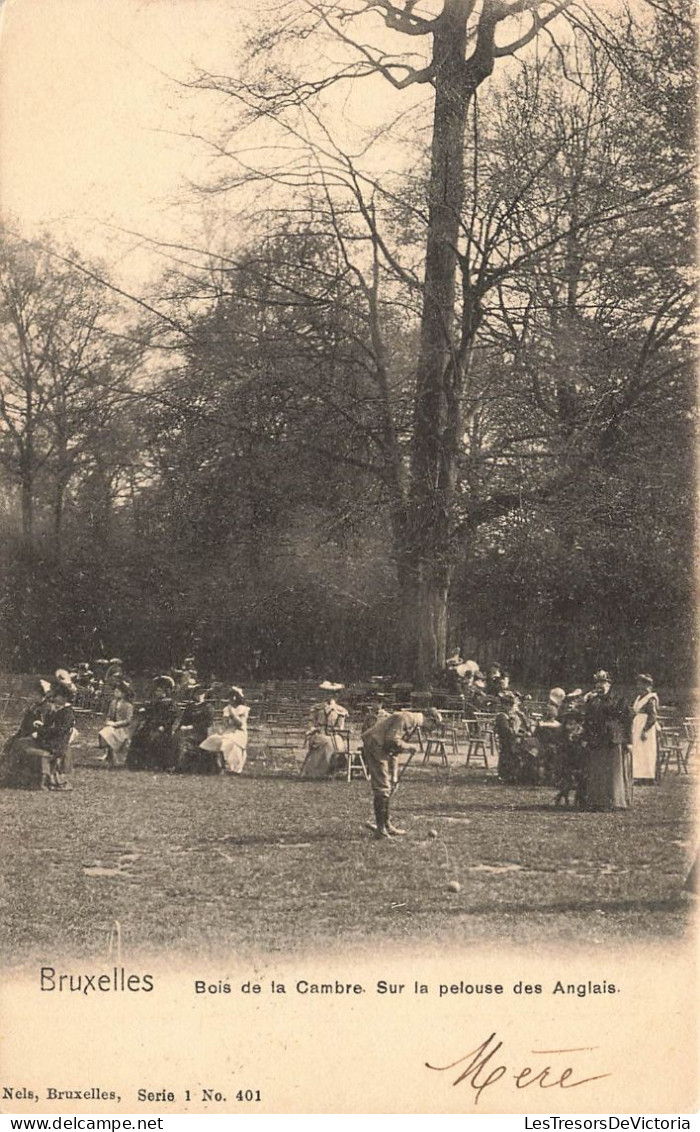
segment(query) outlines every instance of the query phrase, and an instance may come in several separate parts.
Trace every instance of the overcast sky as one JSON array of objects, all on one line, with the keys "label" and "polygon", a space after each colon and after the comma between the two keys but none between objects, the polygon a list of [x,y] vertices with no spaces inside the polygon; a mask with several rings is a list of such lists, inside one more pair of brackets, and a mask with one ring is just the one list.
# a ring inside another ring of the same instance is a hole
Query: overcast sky
[{"label": "overcast sky", "polygon": [[[122,284],[140,288],[167,263],[139,238],[116,233],[124,228],[162,239],[177,239],[189,231],[197,242],[204,207],[185,187],[187,181],[206,181],[212,157],[189,133],[213,134],[220,111],[211,95],[184,90],[182,86],[196,68],[234,75],[246,33],[268,9],[277,20],[282,0],[4,0],[0,0],[0,210],[5,217],[14,216],[28,235],[46,228],[87,255],[104,257]],[[393,94],[383,79],[378,78],[337,89],[332,128],[357,141],[359,121],[363,129],[377,114],[402,111],[411,135],[417,119],[411,104],[428,96],[424,86]],[[401,127],[392,130],[392,150],[382,149],[374,172],[402,164]],[[325,49],[316,37],[313,44],[316,63]],[[507,61],[502,61],[498,75],[507,74]]]},{"label": "overcast sky", "polygon": [[100,0],[4,0],[0,38],[0,205],[4,216],[14,215],[30,234],[43,227],[90,253],[121,258],[120,270],[125,277],[141,278],[148,269],[149,256],[134,250],[135,241],[121,239],[120,250],[110,247],[106,223],[168,237],[182,230],[182,205],[177,203],[183,181],[203,170],[201,147],[174,134],[187,133],[193,121],[201,131],[213,106],[179,89],[169,76],[186,80],[194,65],[230,70],[247,21],[255,18],[257,0]]}]

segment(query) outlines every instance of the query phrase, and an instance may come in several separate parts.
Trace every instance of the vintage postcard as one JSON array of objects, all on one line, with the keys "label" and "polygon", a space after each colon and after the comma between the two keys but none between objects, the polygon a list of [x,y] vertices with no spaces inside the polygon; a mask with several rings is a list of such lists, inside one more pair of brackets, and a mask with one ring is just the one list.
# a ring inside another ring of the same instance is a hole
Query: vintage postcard
[{"label": "vintage postcard", "polygon": [[13,1115],[324,1114],[548,1114],[544,1129],[570,1114],[644,1118],[630,1127],[686,1128],[697,1107],[697,730],[695,616],[695,305],[696,7],[689,0],[4,0],[0,20],[0,735],[1,743],[0,1112]]}]

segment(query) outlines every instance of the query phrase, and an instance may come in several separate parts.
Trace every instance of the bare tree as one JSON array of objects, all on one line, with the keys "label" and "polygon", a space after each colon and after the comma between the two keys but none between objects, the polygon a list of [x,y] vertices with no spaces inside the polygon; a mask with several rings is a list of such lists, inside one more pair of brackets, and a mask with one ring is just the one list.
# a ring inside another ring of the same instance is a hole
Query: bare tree
[{"label": "bare tree", "polygon": [[79,471],[90,446],[125,395],[129,396],[128,385],[143,357],[146,340],[142,333],[127,333],[128,325],[109,293],[75,255],[67,259],[47,240],[35,245],[4,232],[0,250],[0,458],[20,489],[23,541],[30,548],[34,540],[37,500],[49,496],[54,546],[59,553],[66,488]]},{"label": "bare tree", "polygon": [[[562,265],[570,310],[577,308],[586,248],[605,224],[613,231],[622,213],[669,208],[668,186],[676,182],[665,170],[614,199],[593,187],[591,170],[575,172],[575,138],[591,139],[590,122],[562,113],[552,142],[511,186],[493,181],[490,201],[467,189],[467,169],[477,185],[482,128],[476,113],[476,96],[501,60],[515,57],[541,36],[561,55],[564,77],[580,84],[580,76],[567,74],[568,56],[591,42],[611,59],[622,50],[623,35],[614,35],[599,13],[567,0],[437,0],[433,3],[410,0],[295,0],[284,6],[280,27],[251,46],[251,77],[201,76],[196,86],[226,95],[244,109],[244,123],[260,128],[266,121],[281,124],[295,145],[256,165],[252,152],[223,142],[216,152],[236,170],[222,182],[227,187],[261,181],[279,191],[280,212],[288,190],[305,222],[332,234],[366,304],[380,427],[374,437],[385,476],[392,477],[393,536],[411,629],[410,649],[417,678],[424,681],[444,661],[447,633],[447,600],[459,536],[501,508],[504,514],[523,493],[509,483],[496,500],[471,494],[464,523],[465,432],[471,431],[482,457],[485,452],[475,405],[485,395],[477,380],[467,385],[478,335],[483,335],[489,299],[497,295],[496,317],[523,346],[528,322],[509,315],[515,277],[531,269],[555,248]],[[337,84],[374,76],[403,93],[410,88],[433,88],[425,198],[415,210],[423,246],[419,262],[407,263],[382,226],[391,205],[391,177],[359,173],[359,155],[334,144],[324,118],[323,95]],[[408,435],[398,430],[380,289],[402,284],[407,309],[417,302],[419,328],[411,426]],[[314,36],[342,45],[342,62],[299,76],[273,64],[269,52],[277,43],[296,43]],[[568,145],[571,177],[545,200],[537,195]],[[507,443],[511,453],[541,439],[527,427]],[[503,469],[503,436],[493,449],[492,467]],[[602,104],[592,96],[581,113],[599,113]],[[681,294],[681,323],[687,319],[687,294]],[[565,381],[560,382],[560,408],[567,400]],[[312,197],[311,204],[298,204],[301,190]],[[299,156],[305,146],[314,159]]]}]

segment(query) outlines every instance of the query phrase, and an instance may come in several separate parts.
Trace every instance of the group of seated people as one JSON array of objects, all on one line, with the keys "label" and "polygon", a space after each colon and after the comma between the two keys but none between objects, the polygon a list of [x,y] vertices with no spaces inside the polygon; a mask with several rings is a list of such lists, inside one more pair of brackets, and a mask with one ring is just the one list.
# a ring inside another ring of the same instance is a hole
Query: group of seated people
[{"label": "group of seated people", "polygon": [[[462,661],[458,653],[447,662],[453,695],[460,695],[463,718],[475,720],[480,712],[489,712],[498,751],[498,777],[502,782],[517,785],[549,785],[556,788],[555,804],[569,804],[571,797],[579,808],[618,808],[627,808],[632,781],[656,781],[658,700],[651,677],[640,673],[633,702],[612,692],[608,673],[597,671],[591,692],[552,687],[541,715],[532,715],[530,697],[511,690],[508,674],[500,665],[492,665],[485,677],[475,661]],[[192,656],[178,669],[154,679],[148,701],[136,708],[133,686],[125,676],[122,662],[114,657],[99,686],[110,688],[109,706],[98,739],[102,759],[111,767],[176,773],[239,774],[246,765],[249,709],[242,689],[234,685],[223,696],[221,686],[199,684]],[[80,690],[93,675],[93,670],[81,663],[74,672],[59,668],[51,681],[40,681],[38,697],[25,712],[16,732],[6,743],[0,773],[1,784],[58,791],[71,790],[70,741],[76,736],[73,706]],[[349,711],[335,699],[345,685],[325,680],[318,686],[325,696],[311,708],[302,776],[321,779],[346,771],[350,748]],[[365,708],[357,730],[362,735],[387,713],[378,702]],[[223,701],[223,711],[217,715],[216,701]]]},{"label": "group of seated people", "polygon": [[[83,708],[99,710],[102,704],[109,704],[116,687],[120,682],[130,682],[124,668],[124,663],[118,656],[108,659],[100,658],[91,663],[82,661],[67,670],[74,685],[77,705]],[[198,676],[194,656],[187,656],[181,666],[171,668],[169,674],[174,683],[174,698],[179,702],[185,701],[191,698],[193,689],[198,687]]]},{"label": "group of seated people", "polygon": [[[113,766],[123,765],[132,770],[148,770],[178,773],[239,774],[243,769],[247,756],[247,726],[249,710],[242,688],[232,686],[226,696],[220,697],[217,689],[191,682],[187,684],[188,700],[182,704],[175,678],[169,675],[160,675],[153,681],[150,699],[135,711],[131,686],[125,680],[118,684],[108,710],[106,725],[99,731],[98,741],[107,762]],[[217,725],[216,701],[222,697],[224,703],[220,725]]]},{"label": "group of seated people", "polygon": [[124,664],[120,658],[115,656],[110,659],[98,658],[92,662],[82,661],[66,669],[74,689],[74,700],[77,707],[99,711],[103,704],[109,700],[117,682],[125,679]]},{"label": "group of seated people", "polygon": [[[476,712],[499,710],[505,696],[511,692],[509,673],[499,664],[492,664],[486,673],[481,670],[479,664],[474,660],[463,660],[460,654],[456,653],[447,660],[441,683],[445,687],[444,702],[436,702],[437,707],[447,707],[447,697],[458,697],[463,704],[465,718],[474,718]],[[519,693],[515,693],[522,700],[527,699]],[[440,700],[440,693],[437,693],[436,700]]]},{"label": "group of seated people", "polygon": [[[179,699],[180,689],[171,675],[158,676],[153,682],[149,700],[136,708],[132,683],[123,677],[122,664],[110,674],[111,696],[104,723],[98,734],[99,757],[110,767],[178,773],[240,774],[247,760],[247,732],[249,709],[242,689],[234,685],[222,696],[222,689],[202,686],[187,679],[188,698],[184,703]],[[69,792],[74,761],[69,746],[78,736],[74,706],[79,694],[78,671],[58,669],[51,681],[38,680],[37,694],[23,714],[17,729],[5,745],[0,763],[0,786]],[[216,700],[225,705],[217,720]]]}]

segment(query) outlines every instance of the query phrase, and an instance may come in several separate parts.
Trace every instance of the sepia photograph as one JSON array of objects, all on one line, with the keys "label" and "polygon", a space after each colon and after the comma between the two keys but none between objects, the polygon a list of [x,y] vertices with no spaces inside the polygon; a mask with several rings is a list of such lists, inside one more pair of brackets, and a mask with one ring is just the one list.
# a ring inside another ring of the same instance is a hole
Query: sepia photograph
[{"label": "sepia photograph", "polygon": [[0,660],[0,1113],[693,1113],[697,1108],[697,1006],[696,327],[697,5],[687,0],[7,0],[0,7]]}]

